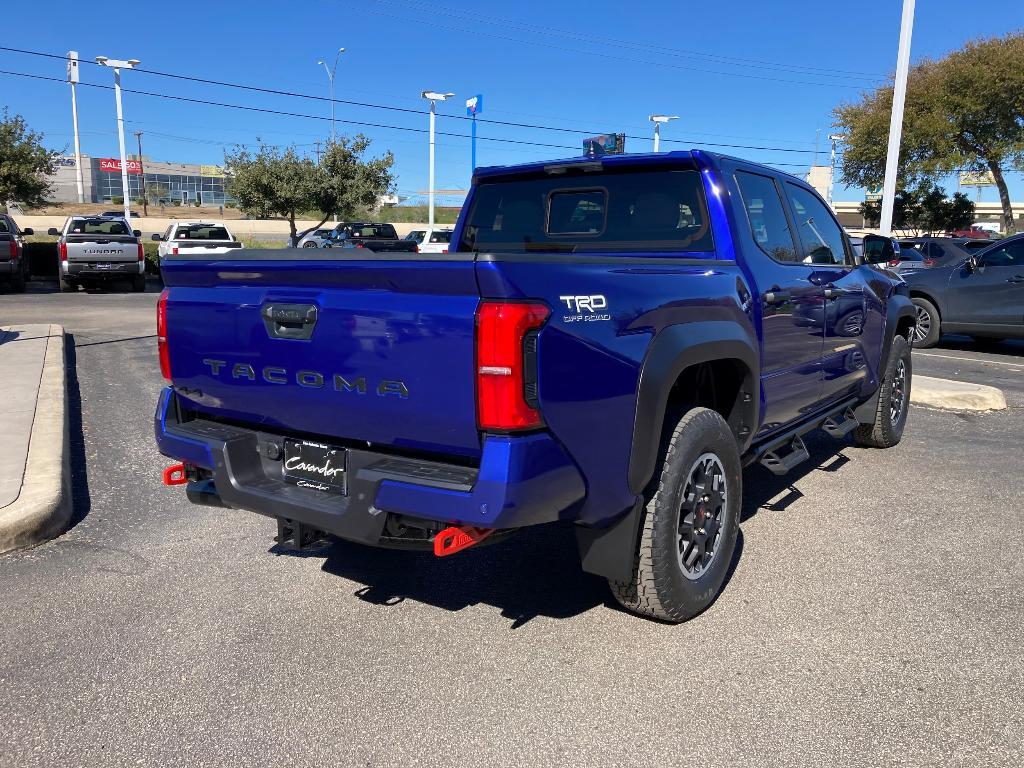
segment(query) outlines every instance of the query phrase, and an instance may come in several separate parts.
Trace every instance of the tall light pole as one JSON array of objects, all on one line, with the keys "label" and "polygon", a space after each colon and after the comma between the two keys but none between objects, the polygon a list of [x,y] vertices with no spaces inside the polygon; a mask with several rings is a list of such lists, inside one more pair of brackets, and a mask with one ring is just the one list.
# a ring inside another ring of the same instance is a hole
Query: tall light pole
[{"label": "tall light pole", "polygon": [[658,153],[660,150],[660,128],[662,124],[665,124],[672,120],[678,119],[678,116],[658,115],[649,115],[649,121],[654,123],[653,153]]},{"label": "tall light pole", "polygon": [[128,178],[128,168],[125,143],[121,90],[120,72],[122,68],[133,69],[141,62],[137,59],[121,60],[110,59],[104,56],[96,56],[96,62],[101,65],[113,68],[114,74],[115,94],[122,179],[123,202],[125,219],[130,223],[130,190]]},{"label": "tall light pole", "polygon": [[429,134],[429,176],[428,193],[429,227],[433,229],[435,220],[435,124],[436,118],[435,109],[437,101],[443,101],[455,95],[454,93],[442,93],[431,91],[421,91],[421,97],[430,101]]},{"label": "tall light pole", "polygon": [[915,0],[903,0],[901,26],[890,125],[887,156],[882,193],[880,229],[882,236],[891,236],[893,213],[906,90],[908,77],[915,4]]},{"label": "tall light pole", "polygon": [[67,80],[70,85],[71,91],[74,142],[76,173],[78,203],[84,203],[84,184],[81,160],[77,105],[76,86],[79,81],[79,63],[77,51],[69,51],[67,55]]},{"label": "tall light pole", "polygon": [[333,144],[336,138],[335,129],[335,111],[334,88],[334,79],[340,56],[346,49],[342,47],[337,51],[333,66],[329,68],[325,60],[318,60],[317,63],[323,66],[329,81],[329,93],[331,105],[331,139]]},{"label": "tall light pole", "polygon": [[828,187],[827,202],[831,208],[833,202],[834,182],[836,159],[837,142],[842,140],[844,137],[838,134],[830,134],[828,137],[831,143],[830,166],[830,174]]}]

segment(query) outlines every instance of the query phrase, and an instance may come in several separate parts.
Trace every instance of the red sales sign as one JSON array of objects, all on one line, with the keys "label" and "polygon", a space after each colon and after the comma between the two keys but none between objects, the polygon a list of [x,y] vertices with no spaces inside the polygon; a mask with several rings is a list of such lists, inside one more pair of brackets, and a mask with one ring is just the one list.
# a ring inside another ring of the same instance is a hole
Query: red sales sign
[{"label": "red sales sign", "polygon": [[[118,158],[103,158],[99,160],[100,170],[109,172],[120,173],[122,169],[121,162]],[[137,175],[141,173],[141,163],[137,160],[127,160],[127,173]]]}]

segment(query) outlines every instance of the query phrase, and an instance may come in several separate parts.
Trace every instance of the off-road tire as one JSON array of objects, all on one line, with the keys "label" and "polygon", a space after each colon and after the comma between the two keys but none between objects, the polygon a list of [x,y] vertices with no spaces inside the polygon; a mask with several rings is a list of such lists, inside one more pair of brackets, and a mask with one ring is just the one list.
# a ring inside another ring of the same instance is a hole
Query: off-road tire
[{"label": "off-road tire", "polygon": [[143,275],[138,275],[133,277],[132,282],[132,290],[135,292],[144,292],[146,288],[146,277],[143,273]]},{"label": "off-road tire", "polygon": [[929,319],[927,333],[920,337],[916,336],[916,330],[913,336],[913,347],[924,349],[931,348],[938,344],[941,336],[941,318],[939,312],[933,303],[924,298],[914,296],[912,300],[917,312],[918,320],[918,328],[923,328],[922,322],[923,312]]},{"label": "off-road tire", "polygon": [[[742,497],[742,469],[736,440],[725,420],[717,412],[704,408],[696,408],[685,414],[663,440],[658,468],[645,494],[646,504],[641,514],[638,549],[635,555],[632,578],[624,582],[610,580],[609,584],[616,599],[625,608],[640,615],[673,623],[683,622],[699,614],[708,607],[719,593],[731,564],[737,539]],[[703,573],[693,580],[684,576],[679,552],[680,534],[681,495],[688,482],[692,466],[706,454],[714,454],[724,471],[726,499],[722,507],[719,534],[714,554]]]},{"label": "off-road tire", "polygon": [[[881,448],[888,448],[900,443],[908,415],[912,380],[912,359],[910,345],[904,337],[897,335],[893,339],[878,399],[874,420],[871,424],[863,424],[854,430],[853,435],[856,443],[863,446]],[[899,414],[895,421],[892,417],[893,413],[894,384],[901,361],[904,367],[904,379],[902,387],[895,387],[899,392],[902,402],[899,408]]]},{"label": "off-road tire", "polygon": [[319,247],[317,243],[313,241],[306,241],[308,242],[302,244],[301,248],[315,248]]}]

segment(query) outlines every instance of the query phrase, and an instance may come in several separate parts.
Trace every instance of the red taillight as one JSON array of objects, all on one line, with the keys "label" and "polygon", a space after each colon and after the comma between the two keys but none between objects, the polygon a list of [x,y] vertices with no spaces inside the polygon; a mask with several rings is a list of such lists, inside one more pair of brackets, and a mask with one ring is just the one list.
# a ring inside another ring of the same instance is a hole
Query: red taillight
[{"label": "red taillight", "polygon": [[444,248],[443,250],[442,248],[442,253],[445,254],[449,253],[449,249],[448,248]]},{"label": "red taillight", "polygon": [[888,266],[893,267],[899,266],[901,262],[900,261],[899,259],[893,259],[888,262]]},{"label": "red taillight", "polygon": [[166,289],[161,294],[158,302],[157,311],[157,337],[159,361],[161,373],[164,378],[169,381],[171,380],[171,371],[167,340],[167,320],[166,316],[168,292]]},{"label": "red taillight", "polygon": [[18,246],[17,241],[12,239],[9,243],[9,256],[12,261],[16,261],[18,258]]},{"label": "red taillight", "polygon": [[476,321],[477,395],[478,424],[481,429],[502,431],[528,429],[540,426],[544,422],[536,406],[536,334],[531,332],[542,326],[549,314],[548,306],[538,303],[483,301],[478,308]]},{"label": "red taillight", "polygon": [[61,262],[67,262],[68,258],[67,246],[65,242],[59,242],[59,257]]},{"label": "red taillight", "polygon": [[924,266],[929,267],[930,267],[934,266],[935,262],[935,260],[930,258],[926,258],[922,262]]},{"label": "red taillight", "polygon": [[138,250],[137,251],[137,257],[139,262],[143,262],[145,258],[144,249],[141,241],[137,246]]},{"label": "red taillight", "polygon": [[419,246],[418,244],[414,244],[414,253],[419,253]]}]

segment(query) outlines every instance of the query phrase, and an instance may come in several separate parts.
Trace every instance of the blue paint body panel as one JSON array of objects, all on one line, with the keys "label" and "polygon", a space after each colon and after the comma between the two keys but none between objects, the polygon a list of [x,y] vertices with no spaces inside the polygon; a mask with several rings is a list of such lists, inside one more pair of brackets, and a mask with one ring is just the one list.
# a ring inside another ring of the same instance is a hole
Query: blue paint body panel
[{"label": "blue paint body panel", "polygon": [[[739,169],[770,176],[779,184],[807,185],[776,170],[709,153],[696,151],[649,155],[606,156],[598,159],[604,169],[686,169],[700,172],[714,243],[714,252],[459,254],[415,259],[389,255],[338,258],[233,254],[229,260],[165,260],[164,269],[173,386],[162,393],[154,425],[161,452],[201,468],[213,467],[208,446],[168,434],[164,415],[173,405],[194,417],[245,425],[262,431],[471,467],[477,472],[474,487],[462,490],[391,478],[380,483],[373,504],[391,514],[506,529],[565,518],[597,527],[617,519],[638,501],[628,479],[635,442],[650,438],[641,421],[640,392],[653,349],[669,330],[730,328],[753,362],[757,423],[749,424],[740,448],[749,451],[833,402],[867,399],[877,390],[892,278],[866,265],[779,264],[758,248],[734,175]],[[538,401],[545,423],[543,430],[520,435],[481,434],[476,425],[474,316],[481,299],[526,299],[544,302],[552,312],[538,339]],[[315,307],[317,319],[309,340],[271,337],[263,312],[274,304]],[[479,185],[543,173],[556,162],[475,170],[473,186],[451,240],[455,251]],[[588,319],[565,302],[566,296],[595,294],[607,298],[606,317]],[[785,284],[793,298],[771,308],[763,297]],[[826,286],[842,287],[843,301],[827,300]]]}]

